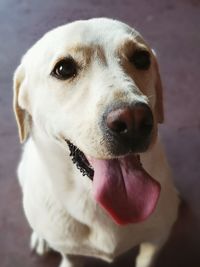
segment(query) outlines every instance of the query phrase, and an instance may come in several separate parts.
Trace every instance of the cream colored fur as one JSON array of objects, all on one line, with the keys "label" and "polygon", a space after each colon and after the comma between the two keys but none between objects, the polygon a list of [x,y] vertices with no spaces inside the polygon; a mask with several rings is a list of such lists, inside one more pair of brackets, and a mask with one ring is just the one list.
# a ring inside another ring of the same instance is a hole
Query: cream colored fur
[{"label": "cream colored fur", "polygon": [[[129,103],[136,101],[140,101],[149,105],[153,112],[155,121],[163,122],[162,89],[157,62],[155,56],[139,34],[135,30],[120,22],[108,19],[93,19],[86,21],[78,21],[58,28],[48,33],[27,52],[15,74],[14,83],[14,106],[21,142],[25,141],[23,153],[18,170],[18,174],[23,193],[23,203],[26,216],[33,230],[31,241],[31,247],[41,254],[51,248],[59,252],[63,255],[62,267],[75,266],[77,263],[70,260],[67,255],[84,255],[96,257],[108,261],[112,260],[132,247],[141,244],[141,249],[137,261],[137,267],[146,267],[150,265],[157,252],[167,239],[171,228],[176,219],[179,200],[171,179],[171,174],[155,128],[155,132],[151,147],[148,151],[140,155],[143,166],[161,185],[161,195],[155,212],[144,222],[125,226],[118,226],[93,199],[91,180],[82,176],[70,159],[68,148],[64,140],[66,138],[70,140],[88,156],[100,158],[113,158],[112,154],[107,150],[105,141],[98,125],[99,119],[106,107],[118,101]],[[61,81],[49,75],[58,60],[69,55],[73,56],[82,66],[80,72],[74,80]],[[152,59],[152,67],[145,72],[135,70],[128,61],[126,55],[133,47],[144,47],[150,51]]]}]

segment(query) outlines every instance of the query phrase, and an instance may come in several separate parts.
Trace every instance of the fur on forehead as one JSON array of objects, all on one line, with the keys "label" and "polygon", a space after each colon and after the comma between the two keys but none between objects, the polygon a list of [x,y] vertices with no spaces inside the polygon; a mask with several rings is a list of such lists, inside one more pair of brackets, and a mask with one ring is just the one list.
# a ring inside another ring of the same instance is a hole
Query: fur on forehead
[{"label": "fur on forehead", "polygon": [[[134,29],[130,27],[126,24],[116,20],[104,18],[93,18],[95,19],[83,20],[76,21],[65,25],[60,26],[48,32],[30,48],[26,54],[23,59],[24,62],[29,61],[29,56],[34,56],[34,55],[38,58],[38,51],[40,51],[41,55],[40,59],[45,58],[51,54],[54,49],[61,51],[67,49],[70,44],[70,47],[75,46],[79,44],[83,45],[96,45],[96,44],[108,47],[109,49],[109,44],[115,44],[119,43],[126,38],[134,38],[140,37],[140,41],[142,39],[141,35]],[[48,41],[48,47],[46,46]]]}]

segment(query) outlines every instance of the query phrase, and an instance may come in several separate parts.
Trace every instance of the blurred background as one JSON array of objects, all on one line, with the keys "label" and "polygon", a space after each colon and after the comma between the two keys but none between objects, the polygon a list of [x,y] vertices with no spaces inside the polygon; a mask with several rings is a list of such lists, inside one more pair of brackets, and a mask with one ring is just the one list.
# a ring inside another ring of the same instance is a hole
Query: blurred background
[{"label": "blurred background", "polygon": [[[24,215],[22,208],[21,192],[16,177],[16,167],[20,157],[21,148],[18,139],[16,126],[12,110],[12,74],[19,63],[21,57],[31,45],[47,31],[56,26],[75,20],[101,16],[119,19],[135,27],[147,40],[157,53],[164,88],[165,110],[165,124],[160,127],[161,137],[165,145],[169,160],[173,170],[175,183],[183,200],[180,211],[179,219],[174,227],[171,237],[159,256],[156,266],[169,267],[200,267],[200,261],[200,130],[200,0],[142,0],[138,1],[134,0],[48,0],[44,1],[36,0],[0,0],[0,267],[22,267],[26,266],[33,267],[57,267],[61,257],[54,252],[42,258],[29,251],[29,241],[30,229]],[[134,266],[134,250],[123,255],[111,265],[106,264],[102,262],[89,259],[85,266],[113,266],[117,267]]]}]

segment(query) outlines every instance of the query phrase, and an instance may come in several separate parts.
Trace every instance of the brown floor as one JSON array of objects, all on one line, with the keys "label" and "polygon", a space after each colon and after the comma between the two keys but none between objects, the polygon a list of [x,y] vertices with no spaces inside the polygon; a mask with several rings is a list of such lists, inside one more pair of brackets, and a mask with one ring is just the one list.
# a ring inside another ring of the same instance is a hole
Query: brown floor
[{"label": "brown floor", "polygon": [[[28,246],[30,230],[23,214],[20,189],[16,179],[16,166],[20,156],[20,147],[17,136],[17,132],[11,106],[12,98],[12,74],[19,62],[21,56],[31,44],[50,28],[76,19],[103,16],[117,18],[135,26],[146,38],[150,42],[157,52],[160,64],[165,91],[166,124],[161,127],[161,135],[166,147],[170,163],[174,172],[175,183],[184,201],[181,209],[180,216],[169,241],[161,253],[156,266],[169,267],[200,267],[200,166],[199,162],[200,158],[200,67],[200,0],[165,0],[159,1],[137,0],[75,0],[71,1],[63,0],[30,1],[22,0],[0,0],[0,137],[0,262],[0,267],[35,267],[43,266],[50,267],[57,266],[60,259],[55,253],[42,258],[30,253]],[[134,266],[134,253],[130,252],[117,260],[116,264],[110,266]],[[104,263],[91,260],[86,266],[109,266]]]}]

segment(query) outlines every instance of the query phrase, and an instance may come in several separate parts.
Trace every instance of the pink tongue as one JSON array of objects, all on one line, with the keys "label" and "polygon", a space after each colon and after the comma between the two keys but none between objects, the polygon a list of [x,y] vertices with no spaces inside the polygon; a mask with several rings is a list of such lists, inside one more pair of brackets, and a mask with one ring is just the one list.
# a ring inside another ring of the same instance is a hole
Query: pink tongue
[{"label": "pink tongue", "polygon": [[93,193],[96,200],[110,215],[117,223],[123,225],[123,224],[134,223],[142,221],[149,217],[155,208],[159,197],[160,189],[160,184],[151,177],[142,167],[139,160],[136,156],[130,155],[119,159],[103,160],[94,159],[90,160],[91,164],[94,169]]}]

